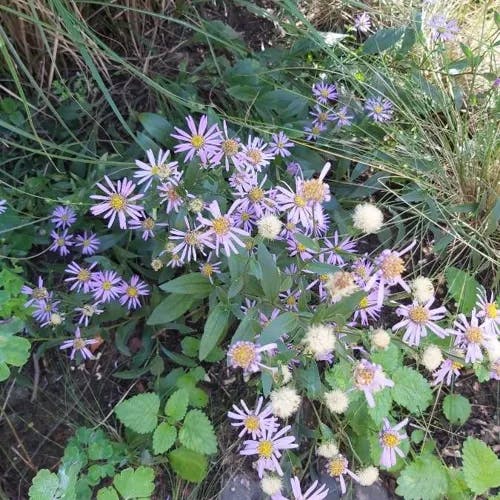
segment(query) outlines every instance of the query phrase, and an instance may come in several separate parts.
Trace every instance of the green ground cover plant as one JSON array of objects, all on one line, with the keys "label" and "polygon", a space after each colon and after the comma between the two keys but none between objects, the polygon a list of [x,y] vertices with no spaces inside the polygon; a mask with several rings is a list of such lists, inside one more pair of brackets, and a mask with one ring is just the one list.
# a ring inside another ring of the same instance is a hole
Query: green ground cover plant
[{"label": "green ground cover plant", "polygon": [[336,493],[354,498],[358,489],[382,482],[402,499],[497,498],[500,479],[497,438],[487,433],[496,425],[500,368],[498,280],[498,81],[496,59],[500,15],[485,4],[479,30],[466,34],[456,5],[429,1],[390,10],[349,3],[330,31],[318,30],[315,7],[286,0],[267,7],[240,0],[228,7],[264,28],[250,36],[232,26],[221,5],[143,1],[107,2],[46,1],[0,5],[1,23],[0,192],[0,376],[4,401],[0,417],[19,444],[27,424],[8,403],[17,389],[28,388],[35,407],[40,386],[54,374],[63,381],[64,397],[53,391],[68,433],[59,440],[48,436],[58,455],[40,464],[25,446],[1,448],[9,471],[3,482],[6,497],[39,499],[216,498],[238,468],[257,481],[265,498],[322,499]]}]

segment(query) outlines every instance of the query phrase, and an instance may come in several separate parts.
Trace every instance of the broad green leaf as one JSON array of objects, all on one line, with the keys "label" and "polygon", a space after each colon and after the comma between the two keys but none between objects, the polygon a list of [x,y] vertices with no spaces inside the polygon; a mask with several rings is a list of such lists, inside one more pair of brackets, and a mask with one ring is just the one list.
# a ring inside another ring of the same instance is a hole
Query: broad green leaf
[{"label": "broad green leaf", "polygon": [[0,382],[6,380],[10,375],[10,370],[6,363],[2,362],[0,362]]},{"label": "broad green leaf", "polygon": [[182,420],[186,413],[188,405],[189,399],[189,395],[188,391],[184,390],[176,390],[169,398],[165,406],[165,414],[172,423]]},{"label": "broad green leaf", "polygon": [[207,459],[204,455],[183,447],[171,451],[168,456],[171,465],[174,471],[182,478],[190,482],[199,483],[206,477],[208,464]]},{"label": "broad green leaf", "polygon": [[446,496],[447,500],[461,500],[473,497],[465,481],[463,470],[451,468],[447,468],[448,478],[448,488]]},{"label": "broad green leaf", "polygon": [[203,334],[201,339],[199,351],[199,359],[204,360],[216,346],[223,337],[227,329],[229,320],[230,312],[224,304],[219,303],[211,310],[206,321]]},{"label": "broad green leaf", "polygon": [[102,488],[98,490],[97,495],[97,500],[119,500],[119,497],[115,489],[111,486],[103,488]]},{"label": "broad green leaf", "polygon": [[58,494],[59,484],[59,479],[57,475],[46,469],[41,469],[33,479],[32,484],[29,490],[29,496],[30,500],[44,500],[56,498],[61,498]]},{"label": "broad green leaf", "polygon": [[179,440],[185,447],[197,452],[205,454],[212,454],[217,452],[217,440],[211,423],[207,416],[201,411],[196,409],[189,411],[184,419],[183,425],[179,433]]},{"label": "broad green leaf", "polygon": [[[166,145],[168,142],[170,134],[173,130],[173,126],[162,116],[155,113],[144,112],[139,114],[138,118],[140,122],[149,135],[163,145]],[[171,159],[167,159],[168,162]]]},{"label": "broad green leaf", "polygon": [[267,324],[264,328],[259,338],[259,343],[263,345],[274,342],[280,338],[284,334],[289,334],[295,330],[298,325],[298,317],[296,313],[286,312],[281,314]]},{"label": "broad green leaf", "polygon": [[374,394],[375,403],[375,407],[372,408],[368,408],[368,412],[375,424],[379,426],[382,424],[383,418],[388,416],[392,405],[392,400],[391,391],[385,387],[383,390],[378,392]]},{"label": "broad green leaf", "polygon": [[359,304],[361,299],[367,295],[364,291],[359,291],[343,298],[339,301],[330,305],[322,305],[318,307],[313,319],[314,322],[328,322],[332,321],[341,324],[345,323],[350,316],[354,313]]},{"label": "broad green leaf", "polygon": [[171,294],[162,301],[152,312],[147,321],[147,325],[161,325],[173,321],[183,315],[186,311],[190,309],[194,299],[192,296],[186,295]]},{"label": "broad green leaf", "polygon": [[322,386],[317,363],[313,360],[304,368],[298,368],[295,372],[295,379],[297,384],[301,389],[305,390],[309,398],[314,399],[319,398],[319,397],[323,391],[323,386]]},{"label": "broad green leaf", "polygon": [[[298,243],[302,245],[307,249],[311,250],[315,252],[319,252],[320,251],[320,247],[318,242],[317,241],[302,234],[298,232],[294,234],[294,238],[298,241]],[[328,271],[331,272],[333,271]]]},{"label": "broad green leaf", "polygon": [[113,484],[118,491],[126,500],[140,498],[150,498],[154,490],[154,470],[149,467],[140,466],[135,470],[132,468],[128,468],[122,471],[114,477]]},{"label": "broad green leaf", "polygon": [[319,262],[311,262],[307,264],[306,268],[311,271],[313,272],[321,275],[326,274],[332,274],[340,270],[339,266],[335,266],[330,264]]},{"label": "broad green leaf", "polygon": [[404,28],[384,28],[378,30],[375,34],[371,35],[364,43],[362,47],[364,54],[376,54],[384,51],[394,46],[401,38],[405,32]]},{"label": "broad green leaf", "polygon": [[239,324],[231,340],[231,344],[232,343],[243,340],[248,341],[253,341],[256,335],[260,330],[260,325],[256,318],[257,318],[256,310],[252,309],[247,312],[242,320]]},{"label": "broad green leaf", "polygon": [[407,367],[400,367],[391,376],[395,386],[391,389],[393,400],[398,404],[409,410],[410,412],[420,414],[428,407],[432,400],[432,392],[428,382],[419,372]]},{"label": "broad green leaf", "polygon": [[479,439],[468,437],[463,446],[462,452],[464,477],[468,487],[476,494],[481,494],[492,488],[500,486],[500,460],[493,451],[492,449]]},{"label": "broad green leaf", "polygon": [[468,419],[471,413],[471,406],[468,399],[461,395],[455,394],[448,394],[443,401],[443,412],[447,419],[453,424],[461,424],[465,423]]},{"label": "broad green leaf", "polygon": [[207,297],[214,288],[207,277],[204,276],[200,273],[191,273],[187,274],[184,274],[161,285],[159,288],[167,292],[182,295],[192,295],[201,298]]},{"label": "broad green leaf", "polygon": [[448,267],[445,271],[445,275],[449,294],[457,303],[457,307],[460,312],[466,314],[470,314],[475,305],[477,292],[479,285],[475,279],[467,273],[455,267]]},{"label": "broad green leaf", "polygon": [[352,365],[345,360],[341,359],[340,361],[336,363],[333,367],[325,372],[325,379],[328,384],[334,389],[338,389],[345,390],[349,389],[352,385]]},{"label": "broad green leaf", "polygon": [[4,337],[11,336],[21,331],[24,327],[24,323],[21,319],[17,318],[12,318],[10,320],[0,324],[0,337]]},{"label": "broad green leaf", "polygon": [[157,394],[151,393],[145,393],[137,395],[122,402],[116,406],[115,411],[118,418],[125,426],[138,433],[142,434],[151,432],[157,427],[157,417],[160,405],[160,400]]},{"label": "broad green leaf", "polygon": [[371,358],[374,363],[381,365],[385,372],[391,374],[402,365],[402,352],[400,348],[392,341],[385,350],[377,350],[371,354]]},{"label": "broad green leaf", "polygon": [[162,422],[155,430],[153,436],[153,450],[155,454],[160,454],[165,452],[169,450],[174,444],[176,440],[177,436],[177,431],[175,427],[171,425],[166,422]]},{"label": "broad green leaf", "polygon": [[270,301],[274,301],[277,297],[280,289],[280,277],[277,265],[273,256],[267,249],[265,245],[261,243],[258,248],[257,255],[262,273],[261,280],[261,284],[265,295]]},{"label": "broad green leaf", "polygon": [[441,462],[435,457],[431,455],[418,458],[403,469],[397,480],[398,486],[396,490],[397,494],[403,496],[405,500],[433,500],[443,498],[447,490],[448,484],[446,470]]}]

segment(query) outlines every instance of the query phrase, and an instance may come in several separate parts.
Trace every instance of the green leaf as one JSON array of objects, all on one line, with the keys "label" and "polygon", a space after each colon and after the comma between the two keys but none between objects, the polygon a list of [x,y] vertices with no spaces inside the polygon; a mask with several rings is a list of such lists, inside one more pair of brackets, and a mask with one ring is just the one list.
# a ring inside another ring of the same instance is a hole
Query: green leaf
[{"label": "green leaf", "polygon": [[249,103],[255,100],[259,90],[258,87],[255,87],[247,85],[236,85],[225,89],[226,93],[235,99],[239,101],[245,102]]},{"label": "green leaf", "polygon": [[259,338],[259,343],[263,345],[274,342],[280,338],[283,334],[289,334],[297,328],[298,324],[298,317],[296,313],[286,312],[279,315],[265,326]]},{"label": "green leaf", "polygon": [[169,450],[174,444],[176,440],[177,436],[177,431],[175,427],[166,422],[162,422],[155,430],[153,436],[153,450],[155,454],[160,454],[165,452]]},{"label": "green leaf", "polygon": [[387,28],[383,29],[380,29],[374,34],[369,37],[364,43],[362,47],[364,54],[376,54],[384,51],[394,46],[401,38],[405,32],[404,28]]},{"label": "green leaf", "polygon": [[309,262],[306,266],[307,270],[309,270],[313,272],[321,275],[324,274],[332,274],[340,270],[339,266],[335,266],[330,264],[319,262]]},{"label": "green leaf", "polygon": [[140,466],[135,470],[131,468],[127,468],[114,477],[113,484],[118,491],[125,499],[146,498],[150,498],[150,497],[154,490],[154,470],[149,467]]},{"label": "green leaf", "polygon": [[349,389],[352,385],[352,369],[351,364],[346,361],[342,359],[325,373],[325,379],[328,384],[334,389],[338,389],[345,390]]},{"label": "green leaf", "polygon": [[445,275],[449,294],[457,303],[457,307],[460,312],[464,314],[470,314],[476,302],[476,296],[479,285],[475,279],[467,273],[455,267],[448,267],[445,271]]},{"label": "green leaf", "polygon": [[204,276],[200,273],[188,273],[190,274],[185,274],[160,285],[160,289],[167,292],[182,295],[192,295],[201,298],[207,297],[214,288],[207,277]]},{"label": "green leaf", "polygon": [[274,301],[278,295],[280,288],[280,277],[277,265],[271,253],[270,254],[265,245],[261,243],[258,248],[257,255],[262,273],[260,281],[265,295],[270,301]]},{"label": "green leaf", "polygon": [[204,455],[183,447],[171,451],[168,456],[171,465],[174,471],[182,478],[190,482],[199,483],[206,477],[208,464],[207,459]]},{"label": "green leaf", "polygon": [[147,325],[158,325],[170,322],[178,318],[191,308],[191,306],[194,301],[194,297],[186,295],[171,294],[162,301],[152,312],[147,321]]},{"label": "green leaf", "polygon": [[61,498],[58,494],[59,483],[59,479],[55,473],[51,473],[48,469],[41,469],[33,479],[32,484],[29,490],[29,498],[32,500],[43,500]]},{"label": "green leaf", "polygon": [[97,495],[97,500],[119,500],[119,497],[115,489],[111,486],[103,488],[102,488],[98,490]]},{"label": "green leaf", "polygon": [[10,370],[5,362],[0,362],[0,382],[6,380],[10,375]]},{"label": "green leaf", "polygon": [[170,134],[173,130],[173,126],[162,116],[155,113],[144,112],[139,114],[138,118],[140,122],[149,135],[163,145],[167,145],[168,143]]},{"label": "green leaf", "polygon": [[184,390],[176,390],[169,398],[165,406],[165,414],[172,423],[182,420],[186,413],[189,401],[189,395],[188,391]]},{"label": "green leaf", "polygon": [[447,469],[448,477],[448,490],[446,496],[446,500],[462,500],[466,498],[471,498],[472,496],[468,487],[465,481],[463,471],[458,469],[449,468]]},{"label": "green leaf", "polygon": [[368,412],[372,419],[376,425],[381,425],[384,417],[388,417],[392,404],[392,400],[391,391],[386,388],[374,394],[375,407],[371,408],[372,407],[368,408]]},{"label": "green leaf", "polygon": [[402,352],[400,348],[392,341],[385,350],[377,350],[371,354],[371,358],[374,363],[381,365],[384,370],[389,374],[391,374],[402,365]]},{"label": "green leaf", "polygon": [[199,351],[199,359],[204,360],[210,353],[222,338],[227,329],[230,313],[230,312],[224,304],[219,303],[211,310],[206,321],[203,334],[201,339]]},{"label": "green leaf", "polygon": [[[294,234],[294,238],[307,249],[311,250],[315,252],[319,252],[320,251],[320,247],[318,242],[317,241],[302,234],[298,232]],[[333,271],[328,271],[331,272]]]},{"label": "green leaf", "polygon": [[492,488],[500,486],[500,461],[492,450],[485,443],[478,439],[468,437],[463,446],[462,452],[464,477],[469,488],[476,494],[481,494]]},{"label": "green leaf", "polygon": [[135,396],[122,402],[116,406],[115,411],[118,418],[125,426],[138,433],[142,434],[151,432],[157,427],[157,417],[160,405],[160,400],[157,394],[151,393],[143,393]]},{"label": "green leaf", "polygon": [[450,423],[455,424],[461,424],[465,423],[468,419],[471,413],[471,406],[468,399],[463,396],[456,394],[449,394],[444,398],[443,403],[443,410],[444,414]]},{"label": "green leaf", "polygon": [[179,440],[185,447],[197,452],[205,454],[212,454],[217,452],[217,440],[211,423],[207,416],[202,411],[195,409],[188,412],[184,420],[183,425],[179,433]]},{"label": "green leaf", "polygon": [[401,367],[394,372],[391,377],[395,384],[391,391],[393,400],[413,413],[422,413],[428,407],[432,400],[432,392],[428,382],[419,372],[407,367]]},{"label": "green leaf", "polygon": [[445,469],[440,461],[435,457],[431,455],[418,458],[404,468],[397,480],[398,486],[396,490],[397,494],[403,496],[405,500],[432,500],[442,498],[445,494],[447,490],[447,477]]}]

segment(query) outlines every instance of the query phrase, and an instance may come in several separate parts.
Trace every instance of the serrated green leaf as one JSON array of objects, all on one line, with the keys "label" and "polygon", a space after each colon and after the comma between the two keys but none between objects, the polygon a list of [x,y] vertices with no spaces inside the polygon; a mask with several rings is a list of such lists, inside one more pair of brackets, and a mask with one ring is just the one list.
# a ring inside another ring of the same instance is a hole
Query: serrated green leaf
[{"label": "serrated green leaf", "polygon": [[270,343],[275,342],[284,334],[289,334],[295,330],[298,324],[298,317],[296,313],[286,312],[279,315],[265,326],[259,338],[260,345],[264,345]]},{"label": "serrated green leaf", "polygon": [[188,391],[184,390],[176,390],[169,398],[165,406],[165,414],[168,418],[170,422],[176,422],[182,420],[186,413],[188,405],[189,399],[189,395]]},{"label": "serrated green leaf", "polygon": [[97,495],[97,500],[119,500],[119,497],[115,489],[111,486],[103,488],[102,488],[98,490]]},{"label": "serrated green leaf", "polygon": [[373,421],[377,425],[381,425],[384,417],[388,417],[392,404],[392,400],[391,391],[386,388],[374,394],[375,406],[374,408],[369,407],[368,412]]},{"label": "serrated green leaf", "polygon": [[151,393],[145,393],[137,395],[122,402],[116,406],[115,411],[118,418],[125,426],[138,433],[142,434],[151,432],[157,427],[157,417],[160,405],[160,400],[157,394]]},{"label": "serrated green leaf", "polygon": [[372,352],[371,356],[372,362],[381,365],[386,373],[391,374],[396,370],[402,365],[402,352],[400,348],[392,341],[385,350],[379,350]]},{"label": "serrated green leaf", "polygon": [[210,312],[206,321],[203,334],[200,342],[199,353],[199,359],[204,360],[222,339],[227,329],[230,315],[230,312],[224,304],[217,304]]},{"label": "serrated green leaf", "polygon": [[0,362],[0,382],[8,379],[10,375],[10,370],[6,363],[2,362]]},{"label": "serrated green leaf", "polygon": [[404,407],[413,413],[422,413],[428,407],[432,400],[432,392],[428,382],[419,372],[407,367],[401,367],[394,372],[391,377],[395,385],[391,390],[393,400],[398,404]]},{"label": "serrated green leaf", "polygon": [[469,314],[475,306],[477,290],[479,285],[475,279],[467,273],[457,268],[450,266],[445,271],[445,275],[448,288],[448,293],[457,303],[457,307],[460,312],[465,314]]},{"label": "serrated green leaf", "polygon": [[397,481],[398,486],[396,490],[397,494],[402,496],[407,500],[432,500],[441,498],[445,495],[448,486],[446,470],[440,461],[432,455],[418,458],[403,469]]},{"label": "serrated green leaf", "polygon": [[195,300],[193,296],[187,295],[171,294],[162,301],[152,312],[147,321],[147,325],[161,325],[173,321],[181,316],[189,309]]},{"label": "serrated green leaf", "polygon": [[208,464],[207,459],[204,455],[183,447],[171,451],[168,456],[171,465],[174,471],[182,478],[190,482],[199,483],[206,477]]},{"label": "serrated green leaf", "polygon": [[500,486],[500,461],[495,454],[492,449],[479,439],[468,437],[463,446],[462,452],[464,477],[468,487],[476,494],[481,494],[492,488]]},{"label": "serrated green leaf", "polygon": [[59,479],[55,473],[51,473],[48,469],[41,469],[33,479],[32,484],[29,490],[29,496],[30,500],[44,500],[56,498],[61,498],[57,495],[59,486]]},{"label": "serrated green leaf", "polygon": [[461,500],[472,497],[472,495],[465,481],[463,471],[458,469],[449,468],[447,469],[448,477],[448,488],[446,496],[446,500]]},{"label": "serrated green leaf", "polygon": [[455,394],[449,394],[444,398],[443,403],[443,412],[446,417],[450,423],[455,424],[461,424],[465,423],[468,419],[471,413],[471,406],[468,399],[461,395]]},{"label": "serrated green leaf", "polygon": [[177,436],[177,432],[176,428],[169,424],[163,421],[155,430],[153,436],[153,450],[155,454],[160,454],[165,452],[169,450],[174,444],[176,440]]},{"label": "serrated green leaf", "polygon": [[150,497],[154,490],[154,470],[149,467],[140,466],[135,470],[131,468],[128,468],[122,471],[114,477],[113,484],[118,491],[126,500],[140,498],[150,498]]},{"label": "serrated green leaf", "polygon": [[200,273],[191,273],[187,274],[184,274],[167,282],[160,285],[160,289],[170,293],[181,295],[192,295],[198,298],[202,298],[207,297],[214,288],[209,279]]},{"label": "serrated green leaf", "polygon": [[217,452],[217,440],[211,423],[207,416],[201,411],[196,409],[189,411],[184,419],[183,425],[179,433],[179,440],[185,447],[197,452],[205,454],[212,454]]},{"label": "serrated green leaf", "polygon": [[352,369],[351,364],[342,359],[337,363],[332,368],[325,372],[325,379],[328,384],[334,389],[338,389],[345,390],[349,389],[352,385]]}]

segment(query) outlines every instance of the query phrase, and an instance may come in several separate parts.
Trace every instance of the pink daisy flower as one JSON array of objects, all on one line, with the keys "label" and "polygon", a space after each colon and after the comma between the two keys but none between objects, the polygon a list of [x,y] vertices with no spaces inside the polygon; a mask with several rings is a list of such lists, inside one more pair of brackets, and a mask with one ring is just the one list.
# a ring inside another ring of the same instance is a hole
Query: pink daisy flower
[{"label": "pink daisy flower", "polygon": [[263,167],[268,166],[275,156],[268,150],[267,145],[261,138],[257,137],[252,138],[251,134],[248,138],[247,144],[242,146],[242,150],[245,158],[244,162],[245,166],[253,171],[261,172]]},{"label": "pink daisy flower", "polygon": [[483,360],[482,347],[486,348],[488,344],[492,340],[492,336],[485,330],[484,325],[479,325],[479,321],[474,308],[471,314],[470,322],[464,314],[459,314],[454,324],[454,329],[453,333],[456,334],[455,345],[465,350],[465,363],[471,363],[480,362]]},{"label": "pink daisy flower", "polygon": [[103,214],[103,219],[109,219],[108,228],[112,226],[117,216],[119,221],[119,226],[122,230],[127,228],[127,217],[138,220],[143,214],[143,208],[135,202],[143,197],[143,194],[139,194],[133,195],[136,185],[131,181],[125,178],[117,181],[116,187],[106,175],[104,178],[108,186],[98,183],[96,184],[106,195],[91,195],[90,198],[97,200],[102,200],[101,203],[91,207],[91,213],[95,216]]},{"label": "pink daisy flower", "polygon": [[254,440],[263,434],[265,430],[276,431],[279,427],[277,420],[272,414],[272,410],[269,405],[263,408],[262,409],[263,397],[259,397],[255,409],[251,410],[249,409],[244,401],[240,399],[240,403],[243,409],[241,409],[234,404],[232,405],[233,411],[228,411],[228,417],[235,422],[230,423],[235,427],[242,427],[238,437],[241,437],[247,433],[251,435]]},{"label": "pink daisy flower", "polygon": [[148,286],[145,282],[140,279],[138,275],[133,275],[129,283],[123,280],[117,288],[117,293],[122,295],[120,296],[119,301],[121,305],[126,305],[128,310],[138,309],[141,305],[139,298],[141,296],[146,296],[150,294]]},{"label": "pink daisy flower", "polygon": [[339,454],[334,457],[330,459],[326,465],[327,473],[331,477],[339,479],[342,494],[345,494],[347,489],[344,477],[345,474],[349,475],[353,480],[359,481],[358,476],[348,469],[348,461],[343,455]]},{"label": "pink daisy flower", "polygon": [[362,359],[357,365],[354,372],[355,387],[364,392],[367,402],[369,407],[375,407],[375,401],[372,395],[386,387],[394,387],[394,382],[386,377],[382,370],[381,366],[376,364],[371,363],[365,359]]},{"label": "pink daisy flower", "polygon": [[287,213],[288,221],[296,224],[300,223],[305,228],[310,226],[312,218],[312,209],[307,203],[306,199],[301,195],[300,188],[302,179],[296,176],[295,181],[296,190],[292,190],[289,186],[285,187],[281,186],[276,186],[276,203],[279,211]]},{"label": "pink daisy flower", "polygon": [[433,381],[431,385],[436,385],[440,383],[445,383],[450,386],[453,378],[460,376],[460,371],[464,365],[457,361],[450,359],[445,359],[441,364],[439,368],[433,374]]},{"label": "pink daisy flower", "polygon": [[402,440],[407,438],[406,433],[399,433],[398,431],[404,427],[405,427],[408,422],[407,418],[402,421],[393,427],[390,424],[387,418],[383,418],[383,426],[379,436],[379,442],[382,448],[382,452],[380,460],[380,464],[388,468],[393,467],[396,463],[396,454],[404,458],[404,454],[398,446]]},{"label": "pink daisy flower", "polygon": [[169,214],[173,212],[178,213],[180,208],[184,202],[181,196],[177,190],[177,186],[170,183],[162,183],[158,188],[158,192],[162,203],[166,203],[166,213]]},{"label": "pink daisy flower", "polygon": [[241,142],[239,138],[234,136],[229,135],[225,119],[223,122],[223,134],[219,150],[214,155],[213,162],[217,164],[223,163],[226,171],[229,171],[231,164],[237,169],[241,169],[243,167],[245,160],[245,156],[241,149]]},{"label": "pink daisy flower", "polygon": [[71,349],[70,358],[72,361],[74,358],[76,353],[79,352],[84,360],[89,359],[94,359],[93,353],[89,350],[87,346],[95,344],[99,342],[97,339],[82,339],[80,329],[81,328],[77,327],[74,335],[74,339],[70,340],[64,341],[59,348],[62,350],[67,349]]},{"label": "pink daisy flower", "polygon": [[264,352],[268,353],[277,348],[277,344],[272,343],[261,346],[249,341],[237,341],[229,347],[227,354],[229,363],[232,368],[241,368],[246,373],[255,373],[259,371],[263,368],[268,369],[272,371],[274,369],[262,364],[262,353]]}]

